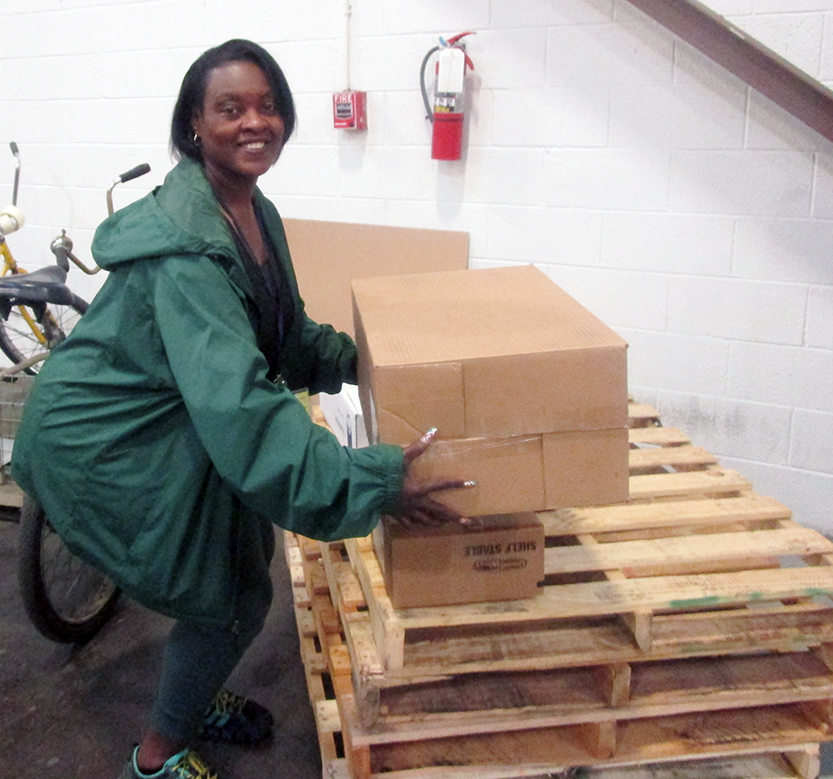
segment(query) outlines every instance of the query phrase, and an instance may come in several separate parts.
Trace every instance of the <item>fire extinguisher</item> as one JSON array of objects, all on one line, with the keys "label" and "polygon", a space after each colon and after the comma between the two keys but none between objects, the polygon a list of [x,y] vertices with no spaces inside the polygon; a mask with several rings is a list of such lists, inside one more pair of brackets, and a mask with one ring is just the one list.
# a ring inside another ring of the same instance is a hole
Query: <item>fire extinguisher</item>
[{"label": "fire extinguisher", "polygon": [[[440,37],[440,45],[431,49],[423,59],[420,74],[421,89],[426,111],[426,117],[433,122],[432,139],[432,158],[439,160],[457,160],[461,158],[463,133],[465,72],[473,69],[474,65],[465,50],[465,44],[460,42],[462,38],[473,33],[463,32],[451,38],[447,41]],[[429,100],[425,83],[425,73],[429,60],[435,52],[439,52],[435,66],[434,102],[432,106]]]}]

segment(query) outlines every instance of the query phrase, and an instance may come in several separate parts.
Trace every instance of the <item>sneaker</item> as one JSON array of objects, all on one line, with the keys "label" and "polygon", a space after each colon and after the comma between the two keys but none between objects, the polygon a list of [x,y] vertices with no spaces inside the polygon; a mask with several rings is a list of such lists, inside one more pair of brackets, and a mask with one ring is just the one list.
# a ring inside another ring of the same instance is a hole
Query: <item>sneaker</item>
[{"label": "sneaker", "polygon": [[270,712],[262,705],[222,688],[206,713],[200,733],[201,737],[207,740],[241,744],[257,744],[271,735],[274,721]]},{"label": "sneaker", "polygon": [[218,775],[210,771],[207,766],[197,753],[187,748],[181,752],[169,758],[158,772],[150,774],[146,774],[139,771],[136,762],[138,746],[118,779],[219,779]]}]

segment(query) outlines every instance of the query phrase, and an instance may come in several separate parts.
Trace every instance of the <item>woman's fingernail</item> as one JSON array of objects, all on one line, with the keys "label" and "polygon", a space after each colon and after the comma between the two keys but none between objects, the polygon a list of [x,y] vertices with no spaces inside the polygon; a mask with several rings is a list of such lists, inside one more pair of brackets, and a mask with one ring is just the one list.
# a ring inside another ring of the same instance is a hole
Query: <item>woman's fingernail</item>
[{"label": "woman's fingernail", "polygon": [[438,432],[436,427],[433,427],[426,431],[421,438],[421,442],[427,443],[433,440]]}]

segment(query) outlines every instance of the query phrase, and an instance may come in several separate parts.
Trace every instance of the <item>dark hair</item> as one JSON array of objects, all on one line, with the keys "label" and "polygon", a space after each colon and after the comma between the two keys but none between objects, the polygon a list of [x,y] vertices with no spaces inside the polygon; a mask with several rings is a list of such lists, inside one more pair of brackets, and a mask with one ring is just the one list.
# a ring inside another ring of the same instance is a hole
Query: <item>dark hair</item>
[{"label": "dark hair", "polygon": [[284,124],[284,140],[289,139],[295,127],[296,117],[293,98],[284,74],[277,62],[264,48],[248,40],[233,39],[206,51],[193,63],[185,74],[173,112],[171,127],[171,153],[175,158],[188,157],[202,162],[202,150],[194,141],[192,123],[194,115],[202,111],[209,74],[212,70],[230,63],[243,61],[252,62],[260,68],[271,88],[277,105],[278,112]]}]

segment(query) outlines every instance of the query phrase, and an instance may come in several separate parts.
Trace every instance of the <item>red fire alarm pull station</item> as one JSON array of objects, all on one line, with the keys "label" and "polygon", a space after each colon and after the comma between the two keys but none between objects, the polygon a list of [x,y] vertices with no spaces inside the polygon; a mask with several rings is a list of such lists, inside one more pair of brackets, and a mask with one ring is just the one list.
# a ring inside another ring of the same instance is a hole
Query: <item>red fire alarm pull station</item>
[{"label": "red fire alarm pull station", "polygon": [[356,91],[351,88],[351,77],[350,68],[351,64],[350,27],[352,12],[352,5],[351,0],[345,0],[345,61],[346,89],[333,94],[333,117],[335,129],[360,130],[367,130],[367,93],[363,91]]},{"label": "red fire alarm pull station", "polygon": [[358,91],[344,91],[333,95],[333,106],[334,128],[339,129],[363,130],[367,128],[366,105],[366,92]]}]

